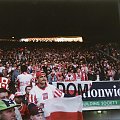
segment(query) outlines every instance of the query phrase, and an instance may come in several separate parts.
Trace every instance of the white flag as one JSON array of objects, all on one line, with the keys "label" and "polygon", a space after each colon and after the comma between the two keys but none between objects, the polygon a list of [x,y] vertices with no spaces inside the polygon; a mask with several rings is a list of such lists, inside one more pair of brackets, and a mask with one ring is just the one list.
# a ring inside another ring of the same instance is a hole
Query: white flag
[{"label": "white flag", "polygon": [[82,99],[82,97],[80,96],[75,96],[77,97],[65,98],[57,98],[49,99],[45,101],[45,107],[44,105],[45,110],[44,111],[46,119],[47,120],[83,120],[82,111],[83,104]]}]

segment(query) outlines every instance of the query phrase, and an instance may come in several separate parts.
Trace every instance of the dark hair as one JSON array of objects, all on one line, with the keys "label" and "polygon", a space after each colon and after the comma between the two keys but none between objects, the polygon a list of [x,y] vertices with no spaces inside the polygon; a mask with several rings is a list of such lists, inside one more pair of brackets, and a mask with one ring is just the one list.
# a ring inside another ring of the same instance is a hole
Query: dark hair
[{"label": "dark hair", "polygon": [[4,88],[0,88],[0,93],[5,92],[7,92],[9,95],[9,91]]},{"label": "dark hair", "polygon": [[30,115],[34,116],[35,115],[40,114],[38,113],[43,113],[42,109],[38,108],[37,105],[33,104],[35,103],[30,103],[28,106],[28,108]]},{"label": "dark hair", "polygon": [[21,68],[21,72],[27,72],[27,66],[26,65],[22,65]]},{"label": "dark hair", "polygon": [[29,85],[25,87],[25,91],[26,91],[28,87],[33,87]]},{"label": "dark hair", "polygon": [[3,75],[4,74],[0,73],[0,77],[3,77]]}]

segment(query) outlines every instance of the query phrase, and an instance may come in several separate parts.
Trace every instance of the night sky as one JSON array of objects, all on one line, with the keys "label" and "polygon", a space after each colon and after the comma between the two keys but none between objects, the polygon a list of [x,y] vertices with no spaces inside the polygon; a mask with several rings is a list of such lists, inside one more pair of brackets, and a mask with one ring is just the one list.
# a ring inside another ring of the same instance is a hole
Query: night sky
[{"label": "night sky", "polygon": [[65,0],[53,0],[32,0],[28,1],[12,0],[8,1],[6,0],[2,1],[2,0],[0,2],[0,38],[9,38],[13,36],[15,36],[15,38],[32,37],[44,37],[65,36],[71,36],[69,35],[78,36],[83,36],[83,39],[88,40],[94,40],[92,41],[99,40],[118,40],[120,39],[119,30],[119,23],[118,0],[69,0],[71,1]]}]

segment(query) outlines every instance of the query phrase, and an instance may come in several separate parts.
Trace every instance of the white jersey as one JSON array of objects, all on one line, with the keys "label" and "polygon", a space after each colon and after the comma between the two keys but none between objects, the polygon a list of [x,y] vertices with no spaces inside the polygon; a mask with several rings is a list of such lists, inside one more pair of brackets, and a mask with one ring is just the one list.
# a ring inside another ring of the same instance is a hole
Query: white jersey
[{"label": "white jersey", "polygon": [[45,88],[46,89],[40,89],[37,85],[32,88],[29,95],[29,102],[31,102],[35,104],[40,105],[40,103],[44,103],[46,99],[50,99],[58,97],[64,97],[64,93],[58,89],[54,86],[49,84],[47,84]]},{"label": "white jersey", "polygon": [[22,92],[22,94],[25,94],[25,87],[31,84],[32,78],[33,78],[32,75],[25,72],[17,76],[18,86],[18,92]]},{"label": "white jersey", "polygon": [[74,78],[72,74],[68,75],[68,73],[65,78],[65,81],[70,81],[74,80]]}]

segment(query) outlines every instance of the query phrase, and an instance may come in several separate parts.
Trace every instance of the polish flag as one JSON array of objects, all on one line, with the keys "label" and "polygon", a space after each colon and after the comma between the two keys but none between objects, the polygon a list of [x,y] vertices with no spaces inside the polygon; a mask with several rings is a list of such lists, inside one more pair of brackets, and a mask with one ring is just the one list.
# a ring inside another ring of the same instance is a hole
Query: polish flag
[{"label": "polish flag", "polygon": [[83,120],[82,111],[83,104],[82,99],[82,97],[80,96],[75,96],[77,97],[65,98],[57,98],[49,99],[45,101],[44,111],[46,120]]}]

